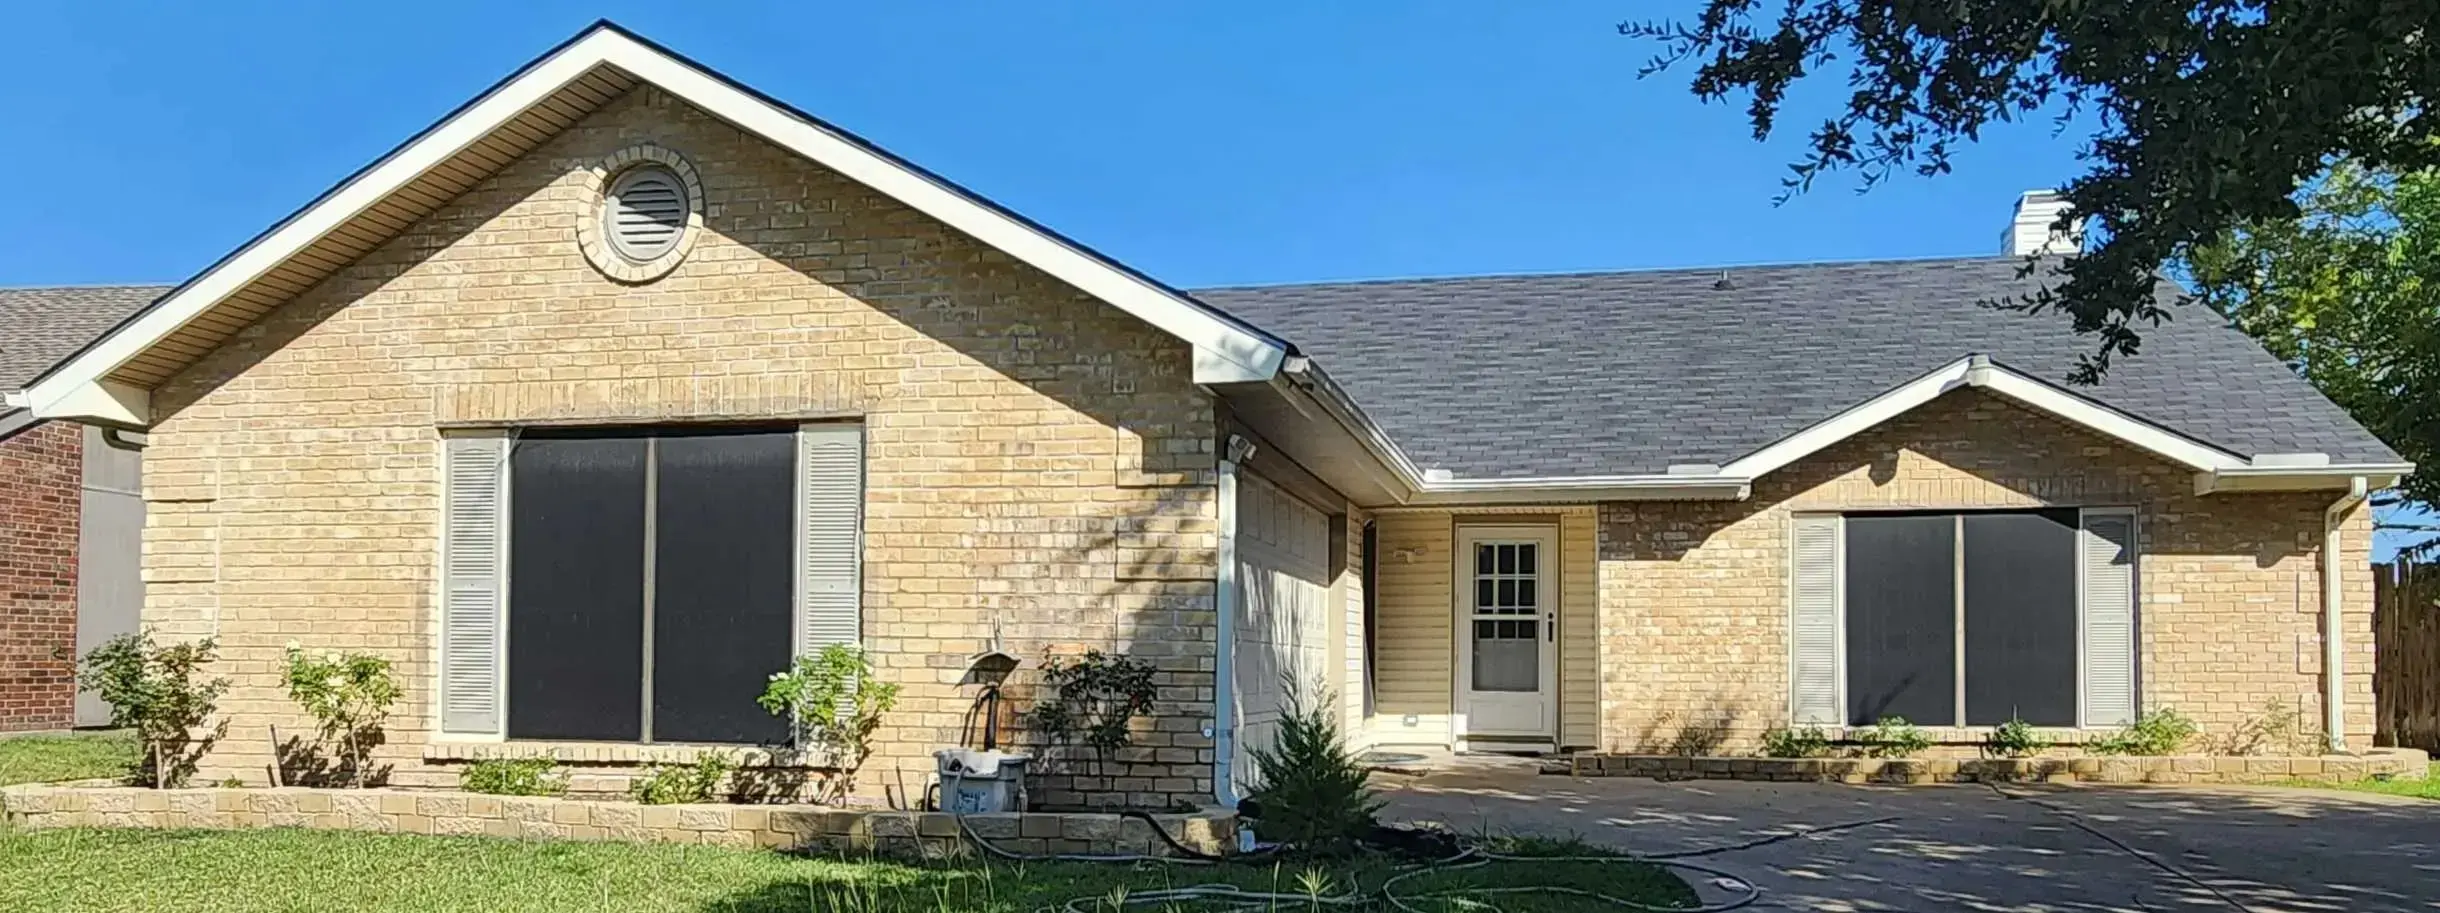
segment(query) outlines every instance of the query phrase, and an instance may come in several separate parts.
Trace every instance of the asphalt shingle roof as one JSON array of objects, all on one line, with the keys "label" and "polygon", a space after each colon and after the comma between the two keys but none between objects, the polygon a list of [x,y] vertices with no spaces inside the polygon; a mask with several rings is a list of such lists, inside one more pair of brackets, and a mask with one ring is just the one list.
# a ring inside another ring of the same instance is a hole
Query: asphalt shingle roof
[{"label": "asphalt shingle roof", "polygon": [[137,286],[90,286],[35,288],[0,288],[0,391],[14,391],[113,327],[120,321],[169,290],[170,286],[145,285]]},{"label": "asphalt shingle roof", "polygon": [[[1290,340],[1315,359],[1420,466],[1478,478],[1658,473],[1675,463],[1726,463],[1966,355],[1978,354],[2035,377],[2059,383],[2097,340],[2074,334],[2064,314],[2023,314],[1980,304],[2026,292],[2037,279],[2019,279],[2020,258],[1991,257],[1554,275],[1385,281],[1194,290],[1191,295]],[[2189,437],[2237,453],[2324,452],[2337,462],[2394,462],[2396,455],[2250,339],[2200,307],[2186,307],[2164,326],[2144,329],[2140,355],[2118,359],[2100,386],[2069,389]]]}]

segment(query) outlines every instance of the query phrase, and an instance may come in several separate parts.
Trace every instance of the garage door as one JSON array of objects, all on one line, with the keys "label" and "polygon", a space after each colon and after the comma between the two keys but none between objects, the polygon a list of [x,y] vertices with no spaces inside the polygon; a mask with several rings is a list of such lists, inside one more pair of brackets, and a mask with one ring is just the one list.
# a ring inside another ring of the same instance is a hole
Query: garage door
[{"label": "garage door", "polygon": [[1235,620],[1234,688],[1238,738],[1233,770],[1240,789],[1252,788],[1257,777],[1250,750],[1272,744],[1286,700],[1286,682],[1291,677],[1315,700],[1325,685],[1328,625],[1329,520],[1325,514],[1250,473],[1239,480],[1236,552],[1240,593]]}]

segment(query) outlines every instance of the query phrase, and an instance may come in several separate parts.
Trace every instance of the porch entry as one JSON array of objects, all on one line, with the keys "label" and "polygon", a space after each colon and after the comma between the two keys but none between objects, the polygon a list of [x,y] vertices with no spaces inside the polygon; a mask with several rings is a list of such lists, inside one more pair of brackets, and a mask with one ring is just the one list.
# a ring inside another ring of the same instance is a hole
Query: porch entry
[{"label": "porch entry", "polygon": [[1455,738],[1540,743],[1555,743],[1557,718],[1558,534],[1554,525],[1469,525],[1458,528],[1454,583],[1456,623]]}]

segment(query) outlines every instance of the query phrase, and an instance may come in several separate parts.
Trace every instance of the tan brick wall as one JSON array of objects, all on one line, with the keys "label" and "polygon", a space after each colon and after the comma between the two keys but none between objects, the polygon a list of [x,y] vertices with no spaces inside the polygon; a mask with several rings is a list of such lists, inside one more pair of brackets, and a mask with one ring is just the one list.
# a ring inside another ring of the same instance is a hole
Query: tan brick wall
[{"label": "tan brick wall", "polygon": [[[273,677],[281,644],[380,651],[412,685],[378,757],[404,786],[450,781],[452,772],[421,760],[431,721],[439,423],[836,416],[861,418],[868,432],[865,636],[887,677],[906,686],[863,783],[920,790],[932,748],[957,743],[973,689],[957,684],[997,619],[1012,651],[1037,662],[1050,649],[1092,645],[1155,658],[1169,677],[1142,757],[1093,787],[1148,804],[1208,796],[1213,538],[1212,403],[1193,383],[1186,345],[893,201],[647,89],[614,102],[283,308],[157,391],[158,422],[147,457],[146,620],[175,635],[218,635],[233,689],[223,703],[231,726],[201,776],[264,779],[268,724],[305,729]],[[675,273],[641,286],[611,282],[586,263],[576,242],[590,164],[642,141],[678,150],[702,172],[707,231]]]},{"label": "tan brick wall", "polygon": [[[2141,512],[2140,604],[2142,705],[2175,707],[2215,733],[2241,724],[2275,697],[2299,705],[2312,722],[2321,717],[2319,562],[2322,514],[2337,493],[2194,495],[2189,471],[2003,401],[1959,391],[1757,482],[1750,501],[1617,503],[1603,506],[1600,531],[1603,748],[1614,751],[1753,747],[1762,731],[1787,720],[1787,549],[1790,512],[1906,508],[1950,509],[2134,505]],[[2373,722],[2369,511],[2358,508],[2344,522],[2347,733],[2354,745],[2368,745]]]}]

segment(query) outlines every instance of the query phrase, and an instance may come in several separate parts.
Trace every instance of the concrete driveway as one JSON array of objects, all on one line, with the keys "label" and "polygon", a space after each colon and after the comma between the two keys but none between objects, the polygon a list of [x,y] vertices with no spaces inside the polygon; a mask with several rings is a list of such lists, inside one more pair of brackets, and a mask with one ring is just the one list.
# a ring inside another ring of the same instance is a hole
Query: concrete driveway
[{"label": "concrete driveway", "polygon": [[[1442,822],[1459,830],[1570,836],[1629,851],[1656,854],[1731,845],[1807,829],[1893,819],[1689,859],[1745,877],[1765,892],[1754,909],[1840,911],[2250,911],[2262,913],[2440,909],[2440,803],[2323,791],[2225,787],[1874,787],[1804,784],[1569,778],[1512,765],[1470,765],[1417,777],[1381,777],[1391,820]],[[1706,888],[1707,901],[1736,896]]]}]

